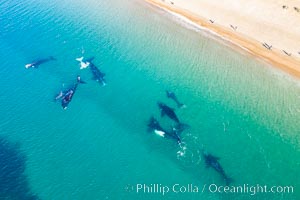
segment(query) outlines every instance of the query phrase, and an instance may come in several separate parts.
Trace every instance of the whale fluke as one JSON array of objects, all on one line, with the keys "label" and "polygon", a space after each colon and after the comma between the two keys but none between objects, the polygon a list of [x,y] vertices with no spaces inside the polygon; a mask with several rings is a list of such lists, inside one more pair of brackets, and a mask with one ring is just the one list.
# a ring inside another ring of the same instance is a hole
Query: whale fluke
[{"label": "whale fluke", "polygon": [[88,67],[90,64],[90,62],[86,61],[84,61],[84,57],[79,57],[81,58],[76,58],[77,61],[80,62],[80,69],[84,69]]},{"label": "whale fluke", "polygon": [[76,58],[77,61],[82,62],[84,58],[85,57],[79,57],[81,58]]}]

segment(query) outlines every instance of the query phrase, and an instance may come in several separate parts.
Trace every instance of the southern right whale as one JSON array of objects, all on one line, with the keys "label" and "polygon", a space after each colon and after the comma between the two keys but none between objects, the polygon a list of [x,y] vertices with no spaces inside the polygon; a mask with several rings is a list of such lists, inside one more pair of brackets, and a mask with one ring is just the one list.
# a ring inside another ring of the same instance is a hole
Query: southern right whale
[{"label": "southern right whale", "polygon": [[73,97],[74,93],[75,94],[78,84],[74,84],[74,86],[66,91],[62,98],[61,105],[63,109],[67,109],[68,105],[71,101]]},{"label": "southern right whale", "polygon": [[65,91],[61,91],[55,98],[55,100],[57,100],[61,99],[61,105],[63,109],[67,109],[68,106],[70,102],[71,102],[74,95],[76,91],[79,84],[84,84],[87,82],[82,81],[80,76],[77,76],[76,83],[71,87]]},{"label": "southern right whale", "polygon": [[93,75],[94,80],[98,81],[97,82],[101,83],[102,86],[105,86],[106,84],[106,82],[104,78],[105,74],[106,73],[101,72],[91,61],[90,63],[90,68]]},{"label": "southern right whale", "polygon": [[180,122],[173,108],[172,108],[161,102],[159,102],[157,103],[159,108],[161,111],[161,116],[164,117],[162,116],[166,115],[171,119],[177,123],[180,124]]},{"label": "southern right whale", "polygon": [[186,107],[185,106],[183,103],[179,102],[179,99],[178,101],[177,97],[174,92],[173,92],[166,90],[166,94],[167,98],[173,99],[176,103],[178,108]]},{"label": "southern right whale", "polygon": [[206,166],[206,167],[210,167],[212,168],[220,174],[225,181],[226,183],[226,185],[228,185],[234,180],[230,178],[226,175],[226,174],[224,170],[219,162],[219,158],[210,154],[205,151],[204,153],[203,151],[203,156],[205,160]]},{"label": "southern right whale", "polygon": [[50,56],[50,57],[42,59],[37,60],[32,62],[33,63],[26,64],[25,67],[26,69],[33,68],[38,68],[41,64],[51,61],[56,60],[54,57]]},{"label": "southern right whale", "polygon": [[148,131],[152,132],[152,131],[156,134],[162,137],[166,137],[174,139],[179,143],[177,144],[181,144],[181,139],[178,133],[177,129],[173,128],[172,131],[168,131],[162,128],[158,121],[158,120],[153,117],[151,117],[148,124]]},{"label": "southern right whale", "polygon": [[173,129],[174,130],[178,133],[180,133],[184,131],[186,129],[191,127],[187,124],[181,123],[179,120],[179,119],[176,114],[174,109],[170,107],[163,103],[159,102],[158,101],[158,106],[161,111],[161,116],[164,117],[162,116],[166,115],[171,119],[176,122],[176,124]]},{"label": "southern right whale", "polygon": [[83,57],[75,59],[81,62],[81,68],[79,69],[83,69],[89,67],[93,75],[93,79],[100,83],[103,86],[107,85],[106,84],[106,82],[104,78],[105,77],[105,73],[101,72],[97,66],[92,62],[94,59],[94,57],[88,58],[89,59],[85,59]]}]

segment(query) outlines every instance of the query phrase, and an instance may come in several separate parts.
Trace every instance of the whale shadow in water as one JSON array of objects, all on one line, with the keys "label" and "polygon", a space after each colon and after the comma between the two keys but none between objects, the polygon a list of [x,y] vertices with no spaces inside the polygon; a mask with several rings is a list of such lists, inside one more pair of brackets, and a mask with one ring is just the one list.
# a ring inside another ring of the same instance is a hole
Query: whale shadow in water
[{"label": "whale shadow in water", "polygon": [[0,136],[0,199],[11,200],[41,200],[29,190],[30,188],[28,183],[27,178],[24,173],[26,166],[26,158],[23,153],[21,153],[19,146],[16,144],[11,143],[6,139]]}]

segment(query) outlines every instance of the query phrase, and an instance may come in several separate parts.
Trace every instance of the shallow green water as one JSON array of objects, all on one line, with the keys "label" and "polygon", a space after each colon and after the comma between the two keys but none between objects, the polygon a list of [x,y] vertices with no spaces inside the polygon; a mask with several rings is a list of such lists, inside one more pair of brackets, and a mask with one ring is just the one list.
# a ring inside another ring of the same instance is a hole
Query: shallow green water
[{"label": "shallow green water", "polygon": [[[28,183],[28,191],[43,199],[259,199],[299,199],[300,175],[299,126],[300,115],[299,82],[283,74],[245,54],[235,51],[204,33],[185,28],[182,23],[171,16],[140,1],[125,1],[117,0],[109,2],[100,0],[76,1],[61,1],[41,2],[32,0],[18,1],[1,2],[0,25],[5,28],[0,30],[1,76],[0,82],[2,91],[0,98],[0,136],[11,143],[18,143],[20,152],[26,156],[25,178]],[[203,149],[222,158],[220,162],[228,175],[234,179],[233,185],[294,185],[294,194],[259,194],[252,197],[248,194],[212,194],[207,191],[196,193],[143,194],[125,189],[140,183],[172,186],[177,183],[182,185],[191,184],[198,185],[201,191],[203,185],[213,183],[224,184],[219,175],[211,169],[206,169],[201,153]],[[187,107],[176,111],[180,119],[192,127],[182,133],[185,148],[180,148],[174,141],[161,138],[147,131],[147,124],[150,116],[154,116],[168,129],[173,123],[166,118],[161,118],[156,103],[162,101],[175,108],[175,103],[165,97],[165,89],[172,90]],[[88,84],[80,85],[68,109],[64,110],[52,100],[62,87],[67,88],[74,80],[78,73]],[[91,79],[90,69],[80,70],[76,58],[82,56],[88,57],[95,56],[95,64],[106,74],[107,86],[101,87]],[[57,60],[40,66],[38,70],[33,69],[27,70],[23,66],[35,59],[50,56],[54,56]],[[15,199],[8,191],[0,191],[6,199]],[[180,157],[177,151],[184,153]]]}]

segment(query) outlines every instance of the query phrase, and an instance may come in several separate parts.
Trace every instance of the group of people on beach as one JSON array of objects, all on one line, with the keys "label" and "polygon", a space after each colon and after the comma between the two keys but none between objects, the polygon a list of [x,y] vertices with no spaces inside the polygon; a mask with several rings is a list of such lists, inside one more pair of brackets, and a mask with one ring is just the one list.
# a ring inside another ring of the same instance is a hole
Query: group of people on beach
[{"label": "group of people on beach", "polygon": [[[273,46],[268,44],[265,42],[262,43],[263,47],[264,47],[269,50],[273,50],[272,49]],[[283,49],[282,48],[282,53],[283,53],[288,56],[292,56],[292,53],[289,52]],[[238,27],[234,25],[230,24],[229,23],[230,28],[235,31],[237,31],[237,29]],[[299,8],[295,6],[293,8],[296,12],[300,13],[300,8]],[[283,9],[287,9],[290,8],[286,5],[283,5],[282,7]],[[215,21],[211,19],[209,19],[209,22],[213,24],[215,23]],[[168,2],[173,5],[174,5],[174,2],[170,1]],[[296,52],[300,55],[300,51]],[[160,0],[164,2],[166,1],[164,0]]]},{"label": "group of people on beach", "polygon": [[[299,8],[295,6],[293,8],[296,12],[300,13],[300,8]],[[283,5],[282,7],[283,9],[287,9],[290,8],[286,5]]]}]

